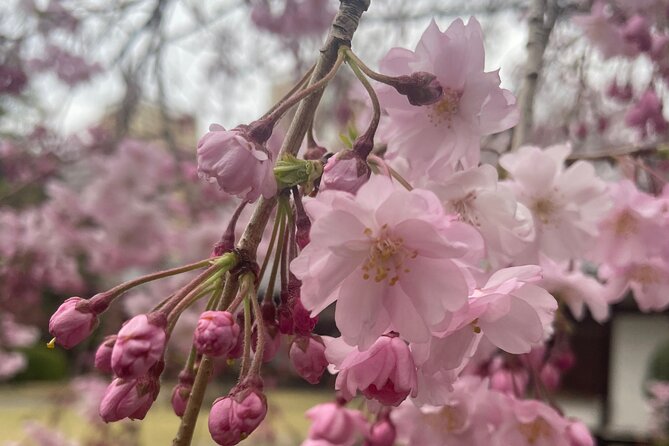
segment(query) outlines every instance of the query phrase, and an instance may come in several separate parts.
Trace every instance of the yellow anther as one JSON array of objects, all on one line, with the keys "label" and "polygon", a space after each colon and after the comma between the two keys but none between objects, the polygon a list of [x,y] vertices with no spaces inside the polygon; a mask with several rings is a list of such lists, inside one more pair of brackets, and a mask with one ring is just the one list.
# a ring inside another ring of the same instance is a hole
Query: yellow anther
[{"label": "yellow anther", "polygon": [[46,345],[48,349],[54,349],[55,347],[56,338],[55,337],[51,339]]}]

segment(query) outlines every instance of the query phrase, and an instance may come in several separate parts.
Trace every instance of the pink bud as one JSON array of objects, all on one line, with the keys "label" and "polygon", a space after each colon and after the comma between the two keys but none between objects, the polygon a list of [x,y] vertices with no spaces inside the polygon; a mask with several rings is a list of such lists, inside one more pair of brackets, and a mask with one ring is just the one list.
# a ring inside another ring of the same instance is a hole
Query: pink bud
[{"label": "pink bud", "polygon": [[434,74],[423,72],[415,72],[408,76],[400,76],[394,79],[397,82],[393,85],[399,93],[406,96],[410,104],[415,106],[430,105],[439,101],[443,95],[443,89],[441,85]]},{"label": "pink bud", "polygon": [[307,160],[319,160],[327,153],[327,149],[321,146],[316,145],[312,147],[308,147],[303,157]]},{"label": "pink bud", "polygon": [[143,419],[158,395],[159,391],[159,382],[155,377],[146,375],[138,378],[130,379],[115,378],[108,387],[100,404],[99,412],[102,419],[106,422],[118,421],[125,418],[134,419]]},{"label": "pink bud", "polygon": [[298,295],[294,302],[293,310],[294,330],[296,334],[305,336],[312,332],[318,321],[318,316],[312,317],[310,312],[304,307]]},{"label": "pink bud", "polygon": [[356,436],[361,434],[367,430],[367,424],[362,414],[358,411],[348,409],[337,403],[323,403],[315,406],[307,411],[306,415],[312,422],[308,435],[309,439],[326,441],[334,445],[343,445],[352,444],[355,440]]},{"label": "pink bud", "polygon": [[[276,324],[268,324],[266,320],[265,331],[265,342],[263,352],[263,362],[269,362],[275,357],[281,345],[281,335]],[[257,328],[254,328],[252,336],[252,347],[255,353],[257,346]]]},{"label": "pink bud", "polygon": [[99,371],[103,373],[112,373],[111,359],[113,347],[115,343],[116,339],[116,335],[110,335],[112,336],[107,336],[98,348],[95,355],[94,364]]},{"label": "pink bud", "polygon": [[242,384],[242,388],[235,388],[228,396],[216,399],[209,414],[208,425],[210,434],[216,443],[222,446],[230,446],[235,445],[246,438],[258,427],[265,417],[267,412],[267,403],[261,387],[254,385],[244,388]]},{"label": "pink bud", "polygon": [[513,372],[507,369],[499,369],[491,374],[490,379],[490,388],[499,392],[518,396],[524,393],[528,383],[527,375],[524,372],[518,371]]},{"label": "pink bud", "polygon": [[386,418],[376,422],[372,425],[369,433],[363,446],[394,446],[397,435],[395,427],[390,420]]},{"label": "pink bud", "polygon": [[649,51],[652,46],[652,41],[650,33],[650,26],[646,18],[638,14],[636,14],[628,19],[622,30],[622,35],[628,42],[636,44],[640,52],[641,51]]},{"label": "pink bud", "polygon": [[565,372],[571,369],[575,365],[576,359],[572,351],[570,350],[564,350],[555,356],[552,361],[560,371]]},{"label": "pink bud", "polygon": [[182,371],[179,375],[179,381],[175,386],[172,393],[171,402],[174,413],[181,418],[185,412],[188,400],[190,396],[194,379],[193,375],[190,373]]},{"label": "pink bud", "polygon": [[199,140],[197,149],[198,171],[207,178],[215,179],[223,191],[251,202],[257,200],[260,195],[269,198],[275,195],[277,187],[273,171],[273,153],[269,151],[265,145],[252,139],[246,130],[240,127],[227,131],[220,126],[211,125],[209,132]]},{"label": "pink bud", "polygon": [[552,364],[548,363],[541,369],[540,376],[541,381],[547,389],[552,391],[557,390],[560,384],[561,377],[559,369]]},{"label": "pink bud", "polygon": [[297,337],[291,345],[289,355],[294,367],[299,375],[311,384],[317,384],[329,363],[325,356],[325,347],[319,336],[313,336],[309,337]]},{"label": "pink bud", "polygon": [[339,190],[355,194],[360,187],[367,182],[371,174],[371,171],[365,160],[353,150],[343,150],[330,158],[325,166],[321,180],[320,187],[321,190]]},{"label": "pink bud", "polygon": [[84,339],[89,336],[98,324],[97,315],[93,311],[88,301],[79,297],[71,297],[62,303],[55,313],[51,317],[49,323],[49,331],[56,340],[57,343],[67,349],[71,348],[78,344]]},{"label": "pink bud", "polygon": [[356,349],[345,358],[339,367],[339,373],[334,387],[341,392],[343,398],[350,401],[355,395],[355,390],[359,389],[363,395],[370,399],[374,399],[387,406],[397,406],[416,390],[417,384],[416,366],[408,346],[405,341],[395,335],[383,335],[367,350],[361,352]]},{"label": "pink bud", "polygon": [[582,422],[578,421],[572,421],[567,428],[567,432],[570,442],[570,446],[594,446],[595,444],[594,440],[587,427]]},{"label": "pink bud", "polygon": [[236,323],[233,315],[226,311],[205,311],[199,318],[195,331],[194,344],[196,349],[200,354],[212,356],[223,356],[229,353],[237,344],[240,331],[240,327]]},{"label": "pink bud", "polygon": [[116,341],[112,351],[112,369],[117,376],[123,378],[131,378],[143,375],[163,357],[166,341],[166,335],[165,328],[167,324],[166,316],[161,313],[151,313],[136,316],[126,322],[118,333]]}]

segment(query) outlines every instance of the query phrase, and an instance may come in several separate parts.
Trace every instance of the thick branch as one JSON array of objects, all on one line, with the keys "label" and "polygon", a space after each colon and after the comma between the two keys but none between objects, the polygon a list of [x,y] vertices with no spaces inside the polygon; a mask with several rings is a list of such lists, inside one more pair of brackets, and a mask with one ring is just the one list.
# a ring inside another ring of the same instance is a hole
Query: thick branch
[{"label": "thick branch", "polygon": [[528,39],[527,46],[527,59],[525,69],[525,75],[518,99],[518,105],[520,113],[520,120],[513,133],[512,149],[516,149],[527,141],[533,127],[534,100],[543,66],[543,57],[558,14],[556,0],[533,0],[529,13]]},{"label": "thick branch", "polygon": [[[341,0],[340,7],[331,27],[330,32],[314,69],[309,85],[313,84],[324,77],[332,68],[335,64],[340,46],[344,45],[349,46],[356,30],[361,16],[369,7],[371,0]],[[287,154],[295,155],[298,151],[322,96],[323,90],[313,94],[301,102],[292,121],[282,145],[280,155]],[[276,202],[276,198],[268,199],[261,198],[250,222],[240,240],[238,247],[254,256],[266,225]]]}]

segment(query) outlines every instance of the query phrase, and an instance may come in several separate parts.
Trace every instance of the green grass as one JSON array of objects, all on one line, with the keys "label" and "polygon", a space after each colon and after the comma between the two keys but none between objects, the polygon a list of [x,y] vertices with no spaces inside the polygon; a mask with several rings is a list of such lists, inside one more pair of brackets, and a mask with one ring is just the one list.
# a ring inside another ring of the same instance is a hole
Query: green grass
[{"label": "green grass", "polygon": [[[64,385],[52,384],[24,384],[0,387],[0,445],[6,441],[19,441],[25,438],[24,428],[25,422],[36,421],[49,425],[57,424],[69,438],[83,439],[95,434],[91,425],[87,418],[72,410],[62,410],[61,406],[55,405],[55,400],[66,395],[63,391]],[[304,437],[308,428],[308,422],[303,415],[306,410],[316,404],[332,399],[332,393],[307,389],[299,390],[268,390],[269,411],[267,421],[244,443],[250,446],[259,446],[270,443],[271,439],[278,439],[280,444],[293,446],[299,444]],[[168,398],[172,387],[171,383],[163,383],[161,395],[143,421],[128,422],[130,429],[137,429],[141,446],[170,445],[180,420],[173,414]],[[199,420],[192,446],[214,445],[207,431],[207,413],[203,412]],[[208,401],[213,400],[215,394],[211,394]],[[112,429],[120,427],[111,425]]]}]

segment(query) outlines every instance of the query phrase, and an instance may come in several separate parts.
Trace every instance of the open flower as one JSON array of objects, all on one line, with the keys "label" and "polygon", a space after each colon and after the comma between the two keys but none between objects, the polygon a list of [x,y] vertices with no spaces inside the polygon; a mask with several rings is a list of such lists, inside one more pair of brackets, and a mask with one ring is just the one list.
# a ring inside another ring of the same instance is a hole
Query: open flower
[{"label": "open flower", "polygon": [[391,327],[409,342],[426,342],[430,336],[430,327],[440,324],[467,301],[468,287],[464,274],[454,259],[461,258],[480,245],[480,237],[473,228],[463,223],[449,220],[436,196],[429,191],[416,189],[410,192],[396,187],[388,178],[374,175],[358,192],[356,196],[340,191],[322,192],[317,199],[304,203],[312,219],[311,242],[291,264],[291,271],[302,281],[301,298],[304,306],[315,315],[337,300],[336,322],[346,343],[366,349]]},{"label": "open flower", "polygon": [[538,253],[540,252],[557,261],[578,257],[586,252],[593,244],[598,232],[597,223],[608,208],[609,200],[605,183],[595,175],[594,166],[584,161],[578,161],[565,169],[563,165],[572,149],[566,145],[556,145],[544,149],[528,146],[520,148],[517,152],[503,155],[499,164],[511,174],[512,180],[507,183],[521,203],[531,211],[537,235],[534,248],[521,260],[531,263],[538,263]]},{"label": "open flower", "polygon": [[468,166],[475,166],[479,161],[481,136],[499,132],[515,126],[519,118],[513,95],[508,91],[500,88],[499,72],[484,72],[484,52],[482,30],[477,20],[472,17],[466,25],[460,18],[453,22],[445,32],[440,31],[436,23],[432,21],[422,36],[415,51],[399,48],[391,49],[380,64],[381,71],[392,76],[406,75],[418,71],[433,73],[444,91],[439,101],[431,105],[413,106],[392,87],[380,87],[379,94],[382,106],[386,109],[390,123],[385,129],[389,156],[400,155],[410,160],[413,169],[428,169],[439,158],[454,166],[460,159]]}]

